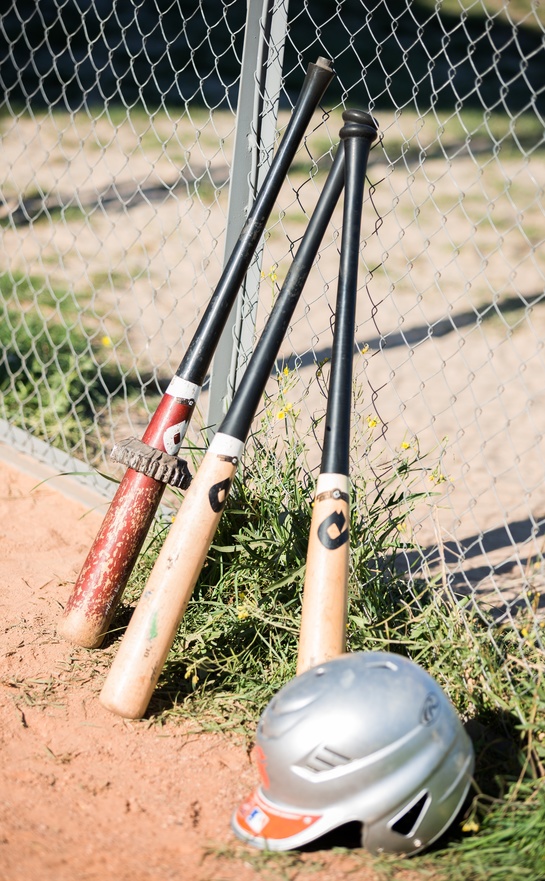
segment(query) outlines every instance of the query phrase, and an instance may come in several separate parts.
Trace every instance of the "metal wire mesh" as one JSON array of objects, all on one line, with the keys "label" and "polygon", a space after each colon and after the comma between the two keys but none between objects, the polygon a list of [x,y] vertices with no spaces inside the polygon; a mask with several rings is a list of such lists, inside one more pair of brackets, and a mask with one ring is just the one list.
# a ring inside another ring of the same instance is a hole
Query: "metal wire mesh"
[{"label": "metal wire mesh", "polygon": [[[422,551],[412,571],[444,571],[451,589],[467,593],[511,622],[520,605],[532,615],[537,639],[542,639],[545,496],[543,391],[544,185],[543,139],[545,95],[542,79],[545,23],[539,3],[455,0],[408,2],[307,2],[289,7],[277,136],[281,136],[307,65],[319,55],[333,58],[336,76],[286,182],[268,227],[261,263],[262,278],[256,333],[260,331],[311,213],[337,143],[343,106],[369,107],[378,119],[382,138],[371,154],[365,211],[355,364],[354,467],[374,473],[394,457],[423,458],[430,465],[414,487],[426,495],[406,524]],[[130,434],[140,435],[195,329],[221,271],[244,35],[244,7],[230,2],[120,4],[95,1],[40,4],[13,2],[0,16],[3,178],[2,197],[2,419],[108,473],[112,442]],[[339,207],[277,362],[282,379],[271,378],[267,408],[278,427],[289,412],[309,439],[308,462],[315,465],[320,437],[314,426],[325,410],[324,362],[329,354],[338,267]],[[206,419],[206,393],[194,441]]]}]

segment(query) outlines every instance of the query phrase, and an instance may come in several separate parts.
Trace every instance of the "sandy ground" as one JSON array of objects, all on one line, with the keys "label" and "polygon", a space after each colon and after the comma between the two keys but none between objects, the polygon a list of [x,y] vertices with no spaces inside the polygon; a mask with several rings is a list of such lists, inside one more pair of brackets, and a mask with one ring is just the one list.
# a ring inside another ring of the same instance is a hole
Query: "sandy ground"
[{"label": "sandy ground", "polygon": [[[332,880],[357,876],[362,881],[375,881],[372,859],[361,851],[349,855],[327,850],[282,856],[271,860],[238,842],[230,830],[229,820],[234,807],[258,781],[247,743],[241,738],[199,731],[199,720],[153,725],[146,721],[129,723],[107,712],[97,698],[114,648],[91,651],[71,647],[56,635],[56,623],[100,522],[101,514],[58,490],[64,480],[38,485],[44,470],[26,457],[19,457],[20,468],[0,456],[0,515],[2,550],[0,602],[2,621],[0,700],[0,881],[91,881],[114,878],[118,881],[151,881],[169,879],[184,881],[240,881],[312,878]],[[416,876],[409,867],[394,877],[409,881]]]}]

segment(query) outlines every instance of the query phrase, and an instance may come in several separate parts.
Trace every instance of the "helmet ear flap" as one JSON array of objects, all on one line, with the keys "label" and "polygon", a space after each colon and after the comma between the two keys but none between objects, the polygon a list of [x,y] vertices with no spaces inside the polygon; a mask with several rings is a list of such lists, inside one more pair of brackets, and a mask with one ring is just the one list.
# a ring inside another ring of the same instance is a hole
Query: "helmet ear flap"
[{"label": "helmet ear flap", "polygon": [[437,841],[460,813],[468,795],[474,764],[474,754],[472,744],[461,723],[459,723],[456,737],[439,766],[435,769],[426,782],[426,787],[388,819],[383,818],[374,823],[363,824],[363,846],[373,853],[396,853],[415,854]]},{"label": "helmet ear flap", "polygon": [[362,824],[362,845],[372,853],[388,852],[414,854],[429,841],[418,839],[418,830],[421,825],[432,802],[432,797],[428,791],[424,790],[409,803],[405,805],[389,822],[380,821],[375,824]]}]

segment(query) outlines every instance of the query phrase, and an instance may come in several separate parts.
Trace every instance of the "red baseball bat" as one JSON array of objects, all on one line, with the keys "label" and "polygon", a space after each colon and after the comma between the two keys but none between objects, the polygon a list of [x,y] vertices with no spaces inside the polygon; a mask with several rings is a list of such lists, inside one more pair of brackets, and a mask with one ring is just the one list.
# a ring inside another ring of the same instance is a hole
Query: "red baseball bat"
[{"label": "red baseball bat", "polygon": [[339,134],[345,145],[345,191],[340,263],[329,389],[320,472],[317,482],[309,536],[298,653],[297,674],[345,652],[349,556],[349,460],[353,358],[359,253],[364,184],[370,147],[377,136],[377,125],[373,117],[362,111],[348,111],[342,116],[347,122]]},{"label": "red baseball bat", "polygon": [[70,642],[87,647],[98,647],[102,643],[153,520],[167,483],[185,490],[191,479],[186,463],[177,456],[218,341],[261,236],[267,220],[300,142],[315,110],[334,73],[327,59],[321,57],[310,66],[286,131],[239,238],[231,254],[208,306],[180,365],[146,430],[141,442],[133,438],[115,446],[111,456],[128,466],[69,598],[59,625],[59,632]]},{"label": "red baseball bat", "polygon": [[344,149],[340,147],[295,257],[228,411],[204,458],[165,541],[121,643],[103,687],[100,699],[105,707],[127,718],[140,718],[145,712],[204,562],[221,516],[246,439],[280,346],[344,183]]}]

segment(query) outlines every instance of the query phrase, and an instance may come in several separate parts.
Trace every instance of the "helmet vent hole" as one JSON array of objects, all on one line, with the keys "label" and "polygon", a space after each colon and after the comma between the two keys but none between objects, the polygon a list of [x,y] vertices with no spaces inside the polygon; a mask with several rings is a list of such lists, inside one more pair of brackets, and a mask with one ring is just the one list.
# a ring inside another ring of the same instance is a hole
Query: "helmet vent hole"
[{"label": "helmet vent hole", "polygon": [[325,746],[321,746],[306,758],[305,764],[306,768],[317,773],[329,771],[337,767],[345,765],[351,762],[351,758]]},{"label": "helmet vent hole", "polygon": [[419,799],[402,813],[390,827],[395,832],[406,837],[411,836],[417,827],[428,805],[428,794],[426,791]]}]

